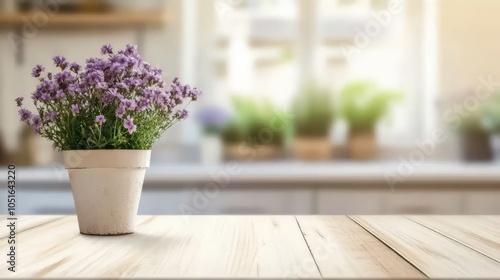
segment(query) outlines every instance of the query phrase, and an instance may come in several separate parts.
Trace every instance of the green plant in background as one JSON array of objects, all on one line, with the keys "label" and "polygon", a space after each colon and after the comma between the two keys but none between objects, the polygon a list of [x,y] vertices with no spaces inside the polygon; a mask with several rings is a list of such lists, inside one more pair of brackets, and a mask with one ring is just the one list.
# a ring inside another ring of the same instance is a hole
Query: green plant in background
[{"label": "green plant in background", "polygon": [[496,92],[488,101],[488,102],[482,105],[481,112],[481,120],[482,124],[486,130],[493,134],[500,134],[500,92]]},{"label": "green plant in background", "polygon": [[294,132],[296,136],[305,137],[326,137],[328,134],[334,118],[334,113],[333,98],[331,93],[328,89],[321,88],[316,85],[308,85],[303,88],[295,98],[293,103],[294,121]]},{"label": "green plant in background", "polygon": [[[481,132],[486,133],[487,131],[483,118],[483,116],[487,110],[485,110],[486,106],[489,102],[489,100],[480,100],[479,102],[478,109],[474,110],[468,110],[466,114],[462,115],[455,111],[453,111],[454,115],[449,115],[453,118],[447,121],[446,124],[450,130],[455,132],[459,134],[463,134],[471,132],[474,133]],[[470,92],[465,94],[452,94],[446,95],[441,98],[442,107],[440,108],[441,112],[446,112],[453,108],[464,105],[464,101],[473,96]]]},{"label": "green plant in background", "polygon": [[243,96],[233,96],[232,101],[235,113],[233,117],[233,120],[228,123],[222,133],[222,138],[225,143],[230,144],[237,144],[246,142],[250,145],[275,145],[279,146],[283,145],[285,139],[286,129],[274,130],[273,131],[271,123],[277,111],[273,104],[269,100],[265,99],[260,100],[253,97]]},{"label": "green plant in background", "polygon": [[400,92],[388,90],[382,90],[377,87],[375,83],[367,81],[363,81],[361,82],[354,82],[347,85],[342,89],[340,99],[340,106],[339,110],[342,117],[346,119],[349,123],[350,131],[372,131],[381,119],[388,114],[391,104],[402,99],[402,95]]}]

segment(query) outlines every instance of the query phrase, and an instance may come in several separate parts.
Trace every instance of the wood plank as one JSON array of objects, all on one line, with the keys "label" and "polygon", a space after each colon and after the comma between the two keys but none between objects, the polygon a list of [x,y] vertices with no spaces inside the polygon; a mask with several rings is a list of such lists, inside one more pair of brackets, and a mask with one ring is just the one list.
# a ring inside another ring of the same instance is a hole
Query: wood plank
[{"label": "wood plank", "polygon": [[[168,277],[207,278],[263,277],[268,278],[319,278],[320,274],[316,267],[294,217],[290,216],[147,216],[139,216],[136,233],[122,236],[88,236],[79,234],[76,217],[70,216],[18,234],[19,271],[14,275],[7,271],[4,263],[1,264],[0,277],[11,278],[67,278],[71,277],[86,278],[164,278]],[[6,252],[6,243],[1,243],[0,252]]]},{"label": "wood plank", "polygon": [[489,220],[495,222],[495,223],[500,224],[500,216],[497,216],[487,215],[485,216],[481,216],[481,217]]},{"label": "wood plank", "polygon": [[[38,226],[54,221],[63,217],[64,216],[49,216],[27,215],[17,216],[16,225],[16,233],[19,234],[19,233]],[[11,216],[2,215],[0,218],[1,227],[4,227],[10,222],[6,219]],[[7,231],[0,231],[0,239],[8,236],[9,232]]]},{"label": "wood plank", "polygon": [[379,240],[346,216],[297,216],[298,222],[310,249],[323,277],[328,278],[343,278],[352,277],[383,278],[396,277],[397,279],[406,278],[426,278],[423,274]]},{"label": "wood plank", "polygon": [[500,276],[500,263],[493,260],[463,245],[402,216],[352,216],[354,220],[381,240],[402,256],[429,277],[433,278],[437,277],[442,278],[482,277],[497,278]]},{"label": "wood plank", "polygon": [[408,218],[418,223],[423,225],[473,249],[486,255],[500,262],[500,224],[484,217],[478,216],[408,216]]}]

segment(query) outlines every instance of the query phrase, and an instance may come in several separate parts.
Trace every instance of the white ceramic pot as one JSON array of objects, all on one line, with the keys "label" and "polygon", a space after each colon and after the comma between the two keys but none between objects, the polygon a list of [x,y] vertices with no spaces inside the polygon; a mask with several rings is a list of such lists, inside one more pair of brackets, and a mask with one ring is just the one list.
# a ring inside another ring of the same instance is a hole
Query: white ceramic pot
[{"label": "white ceramic pot", "polygon": [[68,171],[78,218],[79,227],[82,234],[99,235],[117,235],[133,233],[146,169],[149,167],[151,150],[74,150],[72,151],[63,151],[65,167]]}]

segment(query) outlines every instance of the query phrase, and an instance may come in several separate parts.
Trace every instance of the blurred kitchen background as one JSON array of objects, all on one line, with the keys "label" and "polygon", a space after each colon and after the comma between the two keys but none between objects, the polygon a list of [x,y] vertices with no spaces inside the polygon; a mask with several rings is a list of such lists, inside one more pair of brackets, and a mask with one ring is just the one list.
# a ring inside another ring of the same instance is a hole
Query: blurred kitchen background
[{"label": "blurred kitchen background", "polygon": [[[108,43],[119,49],[130,43],[136,44],[145,60],[164,70],[164,79],[179,78],[202,89],[204,94],[200,101],[190,106],[190,119],[168,131],[154,147],[151,166],[148,170],[139,212],[148,214],[500,214],[500,90],[500,70],[498,63],[500,44],[500,0],[145,0],[141,1],[109,0],[0,0],[0,161],[2,166],[17,165],[18,214],[75,214],[68,178],[59,153],[53,151],[51,145],[19,122],[14,97],[23,96],[28,100],[38,81],[29,75],[35,64],[51,65],[53,56],[60,55],[81,63],[88,57],[97,56],[101,45]],[[0,213],[6,213],[6,171],[0,180],[3,186]]]}]

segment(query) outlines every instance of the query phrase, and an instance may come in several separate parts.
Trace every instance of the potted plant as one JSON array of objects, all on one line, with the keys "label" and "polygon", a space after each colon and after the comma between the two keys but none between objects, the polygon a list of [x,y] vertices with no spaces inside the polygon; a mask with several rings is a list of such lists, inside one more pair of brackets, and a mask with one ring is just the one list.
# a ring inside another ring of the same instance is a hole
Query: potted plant
[{"label": "potted plant", "polygon": [[493,152],[493,158],[496,162],[500,162],[500,93],[496,92],[490,99],[487,103],[482,106],[483,107],[481,111],[482,119],[482,123],[484,127],[490,134],[490,138],[491,148]]},{"label": "potted plant", "polygon": [[391,104],[398,100],[403,96],[398,92],[386,90],[381,90],[373,83],[364,81],[351,83],[347,85],[342,89],[340,99],[340,114],[345,118],[348,123],[349,130],[348,135],[348,148],[351,159],[361,160],[372,159],[377,155],[375,129],[377,124],[382,118],[388,114]]},{"label": "potted plant", "polygon": [[185,106],[191,101],[197,100],[201,92],[197,89],[183,84],[176,77],[170,85],[162,80],[162,71],[142,60],[135,45],[127,45],[125,49],[115,53],[110,45],[106,45],[101,48],[102,58],[88,58],[84,67],[76,63],[71,63],[59,55],[53,58],[57,73],[44,73],[45,68],[39,64],[33,69],[32,75],[40,81],[32,95],[36,113],[23,108],[23,98],[16,99],[21,121],[33,127],[34,131],[52,142],[55,148],[62,151],[65,166],[68,171],[77,213],[80,232],[84,234],[99,235],[116,235],[133,233],[144,176],[149,165],[152,146],[165,130],[188,116]]},{"label": "potted plant", "polygon": [[477,116],[473,114],[462,122],[461,126],[458,128],[460,136],[460,142],[462,150],[461,156],[464,161],[472,162],[476,162],[491,161],[493,156],[492,151],[492,146],[490,134],[483,124],[479,115],[479,113]]},{"label": "potted plant", "polygon": [[[492,153],[490,134],[485,126],[485,122],[482,115],[486,112],[485,107],[489,102],[489,100],[479,102],[478,109],[469,111],[466,115],[462,115],[456,120],[446,122],[452,132],[456,133],[457,139],[459,140],[460,156],[463,161],[470,162],[487,162],[491,161],[493,156]],[[461,93],[457,92],[442,97],[439,103],[442,111],[448,110],[458,104],[462,104],[468,97],[472,96],[470,92]]]},{"label": "potted plant", "polygon": [[201,108],[197,116],[197,118],[203,128],[203,136],[201,146],[201,160],[203,165],[215,165],[221,162],[223,153],[222,148],[221,134],[225,126],[230,118],[230,114],[225,109],[218,106],[212,105]]},{"label": "potted plant", "polygon": [[293,153],[296,158],[307,160],[326,160],[331,158],[333,149],[329,136],[334,117],[334,110],[332,96],[331,92],[327,90],[314,85],[310,85],[303,88],[301,92],[296,96],[293,103],[294,123],[294,134]]},{"label": "potted plant", "polygon": [[241,96],[234,96],[232,99],[235,113],[232,120],[227,124],[223,131],[222,135],[226,157],[238,160],[266,160],[279,157],[282,152],[282,148],[284,144],[286,129],[274,129],[272,122],[276,110],[271,102],[265,99],[259,100],[251,97]]}]

